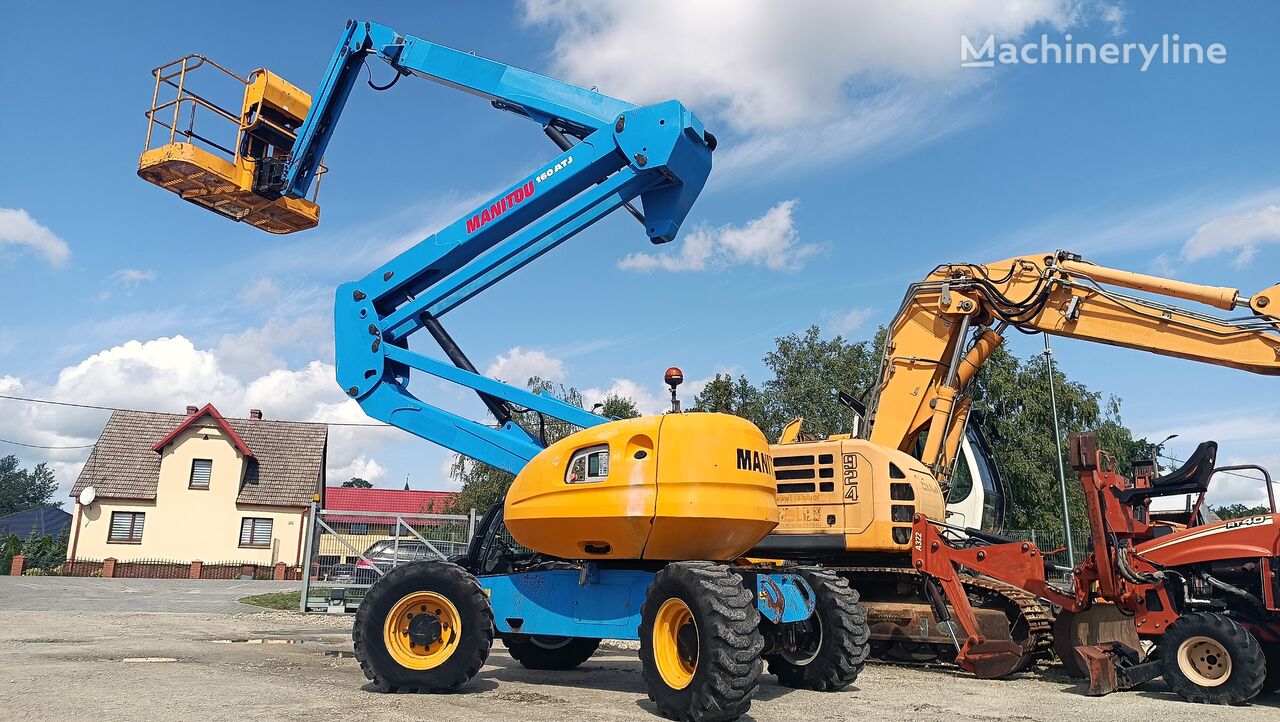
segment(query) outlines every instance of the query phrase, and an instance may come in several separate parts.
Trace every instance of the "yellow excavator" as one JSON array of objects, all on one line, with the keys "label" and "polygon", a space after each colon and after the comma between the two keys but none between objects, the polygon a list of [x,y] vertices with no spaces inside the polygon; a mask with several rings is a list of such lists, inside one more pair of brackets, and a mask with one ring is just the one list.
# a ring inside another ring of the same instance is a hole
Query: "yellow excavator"
[{"label": "yellow excavator", "polygon": [[[861,432],[814,439],[803,434],[801,419],[790,423],[772,449],[780,511],[780,525],[756,547],[752,554],[819,563],[840,572],[860,591],[871,629],[873,653],[903,662],[954,658],[957,641],[933,611],[941,599],[929,599],[911,565],[912,520],[917,513],[961,527],[991,530],[1001,510],[1000,483],[976,426],[970,424],[972,380],[1010,327],[1135,349],[1262,374],[1280,375],[1280,284],[1246,297],[1237,289],[1207,286],[1103,267],[1062,251],[1050,254],[1021,256],[989,264],[961,263],[943,265],[909,288],[888,331],[879,381]],[[1052,644],[1053,617],[1047,604],[1030,593],[988,578],[973,576],[964,581],[984,638],[1018,645],[1024,666]],[[1164,299],[1179,299],[1244,314],[1227,319],[1172,305]],[[1140,291],[1155,297],[1131,295],[1126,290]]]}]

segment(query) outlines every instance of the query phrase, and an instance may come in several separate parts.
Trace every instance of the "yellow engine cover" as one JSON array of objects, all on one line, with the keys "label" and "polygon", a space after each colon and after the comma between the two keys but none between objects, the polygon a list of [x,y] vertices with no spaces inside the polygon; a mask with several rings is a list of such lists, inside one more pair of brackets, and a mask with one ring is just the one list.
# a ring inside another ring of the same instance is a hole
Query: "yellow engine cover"
[{"label": "yellow engine cover", "polygon": [[779,523],[769,445],[762,432],[748,421],[724,414],[686,413],[615,421],[578,432],[548,447],[529,462],[512,484],[505,501],[505,521],[512,536],[525,547],[545,554],[572,559],[729,560],[749,550]]}]

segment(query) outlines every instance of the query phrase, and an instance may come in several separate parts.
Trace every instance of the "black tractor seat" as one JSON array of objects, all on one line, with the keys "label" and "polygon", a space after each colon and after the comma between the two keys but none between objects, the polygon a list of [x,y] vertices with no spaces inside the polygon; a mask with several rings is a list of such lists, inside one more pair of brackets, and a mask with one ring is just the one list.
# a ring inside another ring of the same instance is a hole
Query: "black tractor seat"
[{"label": "black tractor seat", "polygon": [[1152,498],[1188,494],[1199,494],[1206,490],[1215,468],[1217,445],[1216,441],[1206,441],[1201,443],[1181,467],[1169,473],[1152,479],[1149,488],[1137,488],[1126,490],[1113,490],[1114,495],[1121,503],[1134,504]]}]

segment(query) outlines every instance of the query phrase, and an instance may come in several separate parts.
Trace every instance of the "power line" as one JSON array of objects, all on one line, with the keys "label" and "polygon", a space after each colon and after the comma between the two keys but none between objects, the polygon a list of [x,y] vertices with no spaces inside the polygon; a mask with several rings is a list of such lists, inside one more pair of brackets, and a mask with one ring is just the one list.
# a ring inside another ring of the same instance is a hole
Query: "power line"
[{"label": "power line", "polygon": [[52,450],[62,450],[77,449],[92,448],[95,444],[65,446],[51,446],[31,444],[4,439],[0,437],[0,443],[9,444],[22,447]]},{"label": "power line", "polygon": [[[182,415],[169,412],[157,411],[78,403],[26,397],[4,394],[0,394],[0,399],[36,404],[106,411],[172,415]],[[316,421],[304,421],[280,419],[261,419],[261,421],[268,422],[314,423],[331,426],[393,428],[391,425],[378,422],[346,422]],[[38,448],[65,448],[63,447],[34,447]],[[86,447],[64,447],[68,448],[88,448]],[[25,446],[16,442],[8,442]]]}]

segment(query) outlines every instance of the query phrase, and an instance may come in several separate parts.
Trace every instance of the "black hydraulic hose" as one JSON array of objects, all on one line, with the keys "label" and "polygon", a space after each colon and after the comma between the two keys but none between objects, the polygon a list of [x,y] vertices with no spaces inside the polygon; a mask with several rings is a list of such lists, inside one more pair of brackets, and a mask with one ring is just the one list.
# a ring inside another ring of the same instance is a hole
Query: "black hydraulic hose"
[{"label": "black hydraulic hose", "polygon": [[1255,606],[1265,609],[1266,606],[1262,599],[1251,593],[1245,590],[1220,580],[1205,572],[1202,577],[1211,585],[1223,591],[1242,598]]},{"label": "black hydraulic hose", "polygon": [[[469,372],[479,374],[478,370],[439,322],[435,316],[425,311],[420,316],[423,325],[437,342],[446,355],[455,366]],[[510,406],[505,401],[484,392],[476,391],[478,396],[501,426],[512,421]]]}]

